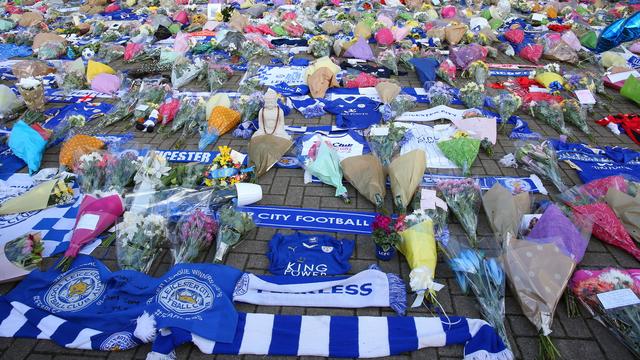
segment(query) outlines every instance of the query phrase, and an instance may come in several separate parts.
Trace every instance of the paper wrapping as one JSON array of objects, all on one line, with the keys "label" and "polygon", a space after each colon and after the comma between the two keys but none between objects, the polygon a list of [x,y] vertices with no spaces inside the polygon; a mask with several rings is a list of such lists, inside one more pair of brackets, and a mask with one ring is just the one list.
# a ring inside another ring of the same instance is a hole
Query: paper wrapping
[{"label": "paper wrapping", "polygon": [[74,136],[65,142],[63,144],[59,154],[59,162],[61,166],[65,166],[69,168],[73,168],[74,161],[84,154],[88,154],[98,150],[104,147],[104,142],[97,138],[92,136],[81,134],[79,134]]},{"label": "paper wrapping", "polygon": [[444,32],[445,34],[445,38],[450,45],[455,45],[459,43],[462,39],[467,30],[466,26],[462,24],[456,24],[445,27]]},{"label": "paper wrapping", "polygon": [[572,273],[576,265],[570,258],[565,255],[553,244],[537,244],[525,240],[509,239],[505,246],[505,252],[502,257],[505,271],[510,280],[512,287],[524,314],[543,335],[549,335],[551,331],[551,326],[556,307],[563,294]]},{"label": "paper wrapping", "polygon": [[267,173],[276,162],[280,160],[283,155],[290,149],[293,144],[291,140],[285,139],[281,137],[267,134],[250,138],[248,149],[248,154],[250,161],[255,167],[255,173],[257,177],[259,177]]},{"label": "paper wrapping", "polygon": [[621,221],[628,233],[636,242],[640,242],[640,194],[637,194],[634,198],[627,194],[616,189],[609,189],[606,195],[605,200]]},{"label": "paper wrapping", "polygon": [[528,192],[523,192],[514,196],[511,192],[498,183],[497,183],[482,196],[482,203],[490,225],[494,233],[501,243],[506,237],[509,232],[512,237],[517,237],[520,222],[523,215],[529,212],[531,200]]},{"label": "paper wrapping", "polygon": [[333,87],[339,87],[336,76],[330,68],[325,67],[321,67],[314,72],[308,76],[307,81],[311,94],[313,98],[323,98],[325,95],[328,88]]},{"label": "paper wrapping", "polygon": [[211,113],[208,119],[208,127],[209,131],[215,130],[218,131],[218,135],[221,136],[230,131],[234,129],[240,122],[241,117],[240,113],[236,111],[223,106],[217,106],[213,108]]},{"label": "paper wrapping", "polygon": [[341,165],[344,177],[356,190],[374,204],[381,205],[376,197],[377,194],[382,202],[386,194],[386,179],[383,167],[376,155],[368,154],[350,157],[342,160]]},{"label": "paper wrapping", "polygon": [[391,103],[400,93],[401,89],[396,83],[388,81],[379,82],[375,87],[381,99],[382,103],[387,104]]},{"label": "paper wrapping", "polygon": [[398,204],[403,207],[407,206],[422,181],[423,176],[426,169],[426,155],[423,150],[417,149],[399,156],[390,163],[388,170],[392,192],[395,204]]},{"label": "paper wrapping", "polygon": [[421,267],[425,267],[429,268],[434,276],[437,262],[437,251],[434,234],[433,221],[428,219],[401,232],[400,231],[401,240],[397,247],[400,252],[404,255],[410,268],[415,269]]},{"label": "paper wrapping", "polygon": [[44,182],[36,186],[28,191],[17,197],[12,198],[0,204],[0,215],[4,215],[44,209],[48,207],[48,202],[54,188],[58,181],[65,181],[60,179],[55,179]]},{"label": "paper wrapping", "polygon": [[25,103],[29,109],[34,111],[43,112],[45,108],[45,104],[44,87],[40,84],[33,89],[29,89],[18,86],[18,90],[23,98]]}]

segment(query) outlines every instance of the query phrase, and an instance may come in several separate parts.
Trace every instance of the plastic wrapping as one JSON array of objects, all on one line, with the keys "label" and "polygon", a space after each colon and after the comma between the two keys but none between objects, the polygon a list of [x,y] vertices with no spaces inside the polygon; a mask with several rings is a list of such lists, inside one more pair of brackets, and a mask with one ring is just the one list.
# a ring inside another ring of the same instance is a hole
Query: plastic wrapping
[{"label": "plastic wrapping", "polygon": [[472,247],[477,248],[478,244],[477,233],[476,233],[478,218],[481,202],[481,198],[480,189],[475,180],[468,178],[459,180],[442,180],[437,183],[437,189],[442,195],[449,207],[456,216],[467,235],[470,243]]},{"label": "plastic wrapping", "polygon": [[550,143],[545,141],[541,143],[523,143],[518,145],[515,155],[517,162],[525,167],[527,170],[532,172],[537,175],[550,179],[559,191],[563,191],[567,189],[561,178],[556,151]]},{"label": "plastic wrapping", "polygon": [[575,272],[569,285],[570,289],[595,319],[601,323],[637,357],[640,357],[640,326],[637,315],[640,310],[640,304],[632,304],[619,307],[606,308],[598,295],[614,291],[631,291],[636,297],[640,297],[640,270],[634,269],[605,268],[601,270],[591,269],[582,269]]},{"label": "plastic wrapping", "polygon": [[217,236],[217,244],[213,262],[222,263],[230,250],[242,240],[246,234],[255,228],[255,224],[250,214],[238,211],[233,205],[229,204],[220,209],[217,216],[219,225]]}]

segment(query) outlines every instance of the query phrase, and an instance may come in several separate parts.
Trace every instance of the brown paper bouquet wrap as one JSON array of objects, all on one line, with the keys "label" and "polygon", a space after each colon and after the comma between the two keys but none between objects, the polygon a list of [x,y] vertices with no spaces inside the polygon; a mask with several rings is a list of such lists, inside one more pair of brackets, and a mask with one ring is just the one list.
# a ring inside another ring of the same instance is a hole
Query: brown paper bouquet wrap
[{"label": "brown paper bouquet wrap", "polygon": [[209,131],[216,130],[218,131],[218,135],[221,136],[230,131],[234,129],[240,122],[241,117],[239,112],[223,106],[217,106],[212,109],[211,114],[208,119],[208,127]]},{"label": "brown paper bouquet wrap", "polygon": [[375,86],[377,92],[380,97],[382,103],[387,104],[391,103],[396,97],[400,94],[401,90],[400,86],[394,82],[388,81],[384,81]]},{"label": "brown paper bouquet wrap", "polygon": [[610,208],[612,209],[621,221],[624,227],[635,242],[640,243],[640,193],[633,197],[615,188],[609,188],[606,194],[605,199]]},{"label": "brown paper bouquet wrap", "polygon": [[529,319],[540,332],[541,357],[552,358],[559,358],[559,353],[552,343],[550,338],[552,323],[557,304],[563,295],[564,291],[577,264],[570,257],[566,255],[553,243],[543,244],[509,237],[505,243],[503,259],[504,268],[512,286],[512,291],[515,295],[525,316]]},{"label": "brown paper bouquet wrap", "polygon": [[45,108],[45,104],[44,87],[41,81],[37,80],[34,78],[23,78],[17,85],[18,90],[23,98],[26,105],[30,110],[39,112],[43,112]]},{"label": "brown paper bouquet wrap", "polygon": [[453,24],[448,26],[444,28],[445,37],[446,41],[451,45],[455,45],[459,43],[462,39],[467,30],[467,26],[462,24]]},{"label": "brown paper bouquet wrap", "polygon": [[498,183],[497,183],[482,196],[482,203],[490,225],[499,242],[503,241],[507,238],[507,234],[511,234],[511,237],[517,237],[519,226],[523,215],[529,212],[531,201],[528,191],[515,195]]},{"label": "brown paper bouquet wrap", "polygon": [[342,169],[344,178],[361,194],[371,202],[378,208],[382,208],[386,194],[385,173],[379,159],[373,154],[369,153],[364,155],[355,156],[344,159],[340,164]]},{"label": "brown paper bouquet wrap", "polygon": [[388,171],[394,203],[401,212],[404,212],[422,181],[424,173],[426,169],[426,155],[423,150],[417,149],[397,157],[389,164]]},{"label": "brown paper bouquet wrap", "polygon": [[311,94],[313,98],[323,98],[325,95],[328,88],[333,87],[339,87],[339,83],[337,81],[336,76],[332,70],[327,67],[321,67],[308,76],[307,81]]},{"label": "brown paper bouquet wrap", "polygon": [[291,140],[276,136],[267,134],[267,135],[252,137],[248,146],[248,155],[251,163],[255,168],[256,177],[259,177],[267,173],[276,162],[280,160],[285,153],[290,149],[293,144]]},{"label": "brown paper bouquet wrap", "polygon": [[55,179],[41,183],[28,191],[16,197],[10,199],[0,204],[0,215],[4,215],[32,211],[41,210],[51,206],[61,205],[70,202],[73,198],[73,191],[64,179]]}]

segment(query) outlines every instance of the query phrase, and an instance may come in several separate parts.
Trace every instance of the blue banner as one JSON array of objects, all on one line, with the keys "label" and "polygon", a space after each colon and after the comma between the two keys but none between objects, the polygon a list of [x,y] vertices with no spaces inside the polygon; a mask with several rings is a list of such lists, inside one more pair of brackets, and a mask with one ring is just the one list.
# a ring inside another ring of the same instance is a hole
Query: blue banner
[{"label": "blue banner", "polygon": [[311,209],[304,209],[270,206],[247,206],[238,208],[240,211],[247,212],[251,214],[257,226],[281,228],[310,231],[337,232],[359,234],[371,234],[371,225],[376,214],[365,212],[354,212],[327,210]]},{"label": "blue banner", "polygon": [[158,154],[166,158],[168,162],[179,163],[185,163],[196,162],[204,164],[211,164],[213,160],[218,154],[218,152],[206,151],[173,150],[155,150]]}]

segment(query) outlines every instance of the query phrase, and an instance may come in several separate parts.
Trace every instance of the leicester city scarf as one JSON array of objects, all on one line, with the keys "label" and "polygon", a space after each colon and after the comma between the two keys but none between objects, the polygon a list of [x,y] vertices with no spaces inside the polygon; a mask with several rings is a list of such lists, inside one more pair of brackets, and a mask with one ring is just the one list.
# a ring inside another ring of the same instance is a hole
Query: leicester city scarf
[{"label": "leicester city scarf", "polygon": [[204,353],[213,354],[301,355],[361,358],[394,355],[423,348],[461,344],[465,346],[465,360],[491,359],[510,360],[514,357],[490,326],[485,321],[455,317],[411,317],[296,316],[237,313],[229,299],[241,274],[238,270],[223,265],[205,264],[179,264],[159,279],[133,271],[110,272],[102,263],[88,256],[80,256],[65,274],[54,270],[32,273],[10,293],[0,298],[0,336],[51,340],[67,348],[110,351],[130,349],[142,343],[153,341],[152,351],[146,359],[175,359],[174,349],[183,343],[192,342]]},{"label": "leicester city scarf", "polygon": [[406,292],[405,285],[398,275],[382,272],[376,265],[372,265],[369,269],[352,276],[330,277],[257,276],[249,273],[243,274],[236,287],[233,296],[234,302],[242,302],[257,305],[345,308],[384,307],[390,307],[399,314],[403,315],[406,309]]}]

